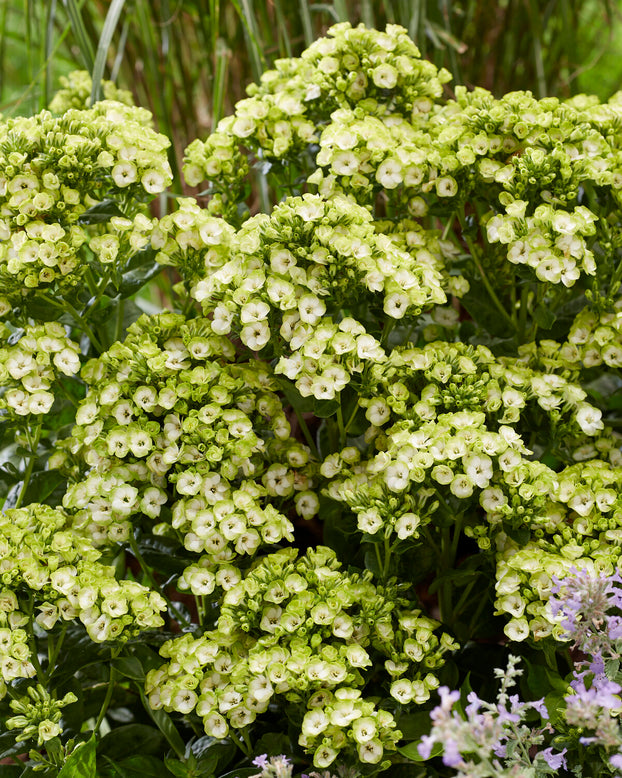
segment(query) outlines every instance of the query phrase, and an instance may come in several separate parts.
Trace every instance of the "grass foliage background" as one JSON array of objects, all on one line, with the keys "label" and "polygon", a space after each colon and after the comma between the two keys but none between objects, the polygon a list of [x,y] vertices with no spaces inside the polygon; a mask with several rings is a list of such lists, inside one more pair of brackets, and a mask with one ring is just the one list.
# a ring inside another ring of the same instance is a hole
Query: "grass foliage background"
[{"label": "grass foliage background", "polygon": [[45,107],[59,84],[59,77],[78,67],[90,70],[96,82],[103,76],[134,92],[137,104],[151,109],[158,129],[172,139],[171,160],[180,190],[179,172],[184,147],[195,138],[204,138],[221,117],[229,113],[248,85],[278,58],[296,56],[333,23],[346,21],[383,29],[388,22],[405,26],[425,57],[453,72],[454,82],[488,88],[497,96],[517,89],[531,89],[538,98],[548,94],[562,97],[581,92],[595,93],[603,100],[622,87],[622,7],[614,0],[334,0],[325,3],[311,0],[0,0],[0,111],[5,115],[34,113]]}]

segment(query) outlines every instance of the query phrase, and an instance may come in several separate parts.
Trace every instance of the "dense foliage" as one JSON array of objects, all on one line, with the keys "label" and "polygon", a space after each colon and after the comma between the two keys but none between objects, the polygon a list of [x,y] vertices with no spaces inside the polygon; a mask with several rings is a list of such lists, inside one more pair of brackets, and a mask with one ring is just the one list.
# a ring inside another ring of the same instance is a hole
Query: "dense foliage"
[{"label": "dense foliage", "polygon": [[[383,33],[339,23],[297,58],[279,60],[205,141],[196,140],[186,149],[185,181],[203,191],[158,220],[148,204],[171,184],[166,138],[152,130],[150,115],[111,85],[91,107],[87,76],[73,75],[43,113],[0,123],[0,337],[0,478],[7,496],[0,524],[0,669],[2,684],[0,754],[7,776],[263,776],[474,776],[613,775],[622,764],[622,733],[616,717],[622,680],[618,660],[622,521],[620,419],[622,228],[622,96],[536,99],[527,91],[496,98],[482,88],[443,96],[451,74],[424,60],[403,28],[390,24]],[[251,216],[246,202],[252,169],[260,166],[276,199],[270,211]],[[162,271],[171,282],[168,309],[146,311],[140,289]]]}]

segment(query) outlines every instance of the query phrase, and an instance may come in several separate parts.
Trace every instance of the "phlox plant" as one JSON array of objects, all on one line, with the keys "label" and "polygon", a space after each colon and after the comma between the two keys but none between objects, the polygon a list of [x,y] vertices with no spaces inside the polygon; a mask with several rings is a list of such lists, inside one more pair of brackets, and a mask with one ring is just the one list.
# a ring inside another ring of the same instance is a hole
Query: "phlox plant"
[{"label": "phlox plant", "polygon": [[[191,142],[183,162],[187,196],[170,193],[169,140],[154,130],[150,114],[109,82],[91,106],[88,74],[73,74],[42,113],[0,122],[0,484],[0,773],[4,776],[269,778],[613,776],[621,773],[622,522],[621,383],[622,349],[622,92],[604,103],[583,94],[567,100],[452,88],[450,74],[423,59],[404,29],[390,24],[384,32],[338,23],[297,58],[279,60],[205,139]],[[248,205],[252,168],[263,173],[262,210]]]}]

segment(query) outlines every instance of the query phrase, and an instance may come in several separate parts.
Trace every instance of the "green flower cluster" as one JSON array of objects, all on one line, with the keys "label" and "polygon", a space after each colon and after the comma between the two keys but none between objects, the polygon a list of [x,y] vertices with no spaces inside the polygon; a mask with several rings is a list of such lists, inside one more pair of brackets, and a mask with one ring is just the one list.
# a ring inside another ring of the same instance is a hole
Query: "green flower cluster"
[{"label": "green flower cluster", "polygon": [[[565,578],[571,569],[587,568],[591,575],[612,574],[619,566],[622,543],[622,475],[619,461],[616,467],[598,460],[571,466],[554,475],[553,486],[534,511],[529,524],[533,531],[529,543],[520,544],[502,534],[497,537],[496,612],[512,616],[504,629],[511,640],[523,640],[530,634],[537,640],[552,634],[559,640],[563,634],[560,624],[561,615],[554,616],[548,603],[553,585],[552,577]],[[528,492],[520,505],[529,510],[531,498]],[[502,512],[510,506],[501,506]],[[490,518],[495,521],[495,511]]]},{"label": "green flower cluster", "polygon": [[55,397],[54,390],[59,377],[76,375],[80,369],[80,350],[78,345],[68,337],[64,327],[55,321],[42,325],[32,326],[13,332],[5,325],[0,323],[0,342],[5,341],[0,348],[0,418],[7,415],[11,418],[45,414],[51,410]]},{"label": "green flower cluster", "polygon": [[196,639],[187,634],[165,643],[160,653],[171,661],[147,675],[146,688],[151,707],[188,713],[196,709],[209,736],[225,738],[230,728],[241,729],[267,710],[272,700],[280,694],[287,702],[306,706],[300,743],[313,754],[315,767],[327,767],[341,752],[354,752],[362,762],[379,763],[385,750],[393,750],[400,735],[391,714],[360,695],[368,680],[366,670],[383,661],[391,696],[402,703],[426,701],[439,682],[433,671],[442,664],[442,653],[455,647],[450,636],[433,634],[438,625],[398,595],[395,585],[373,586],[370,573],[344,573],[332,549],[318,546],[297,559],[296,549],[285,549],[266,557],[225,594],[216,630]]},{"label": "green flower cluster", "polygon": [[[486,415],[486,425],[496,430],[501,425],[511,425],[520,435],[528,435],[534,427],[548,430],[547,438],[556,443],[555,453],[572,462],[575,447],[585,443],[585,436],[593,436],[603,429],[602,413],[585,401],[588,394],[578,385],[571,383],[560,375],[536,370],[513,358],[496,358],[486,346],[457,343],[434,342],[422,348],[394,348],[384,363],[374,365],[370,371],[370,379],[362,388],[360,405],[366,408],[366,417],[375,428],[404,419],[412,419],[419,422],[432,422],[442,413],[481,411]],[[368,432],[368,437],[375,437],[379,431],[373,429]]]},{"label": "green flower cluster", "polygon": [[235,115],[222,120],[205,144],[195,140],[188,149],[184,173],[189,184],[196,185],[205,179],[213,183],[217,191],[226,191],[227,185],[241,189],[240,183],[248,170],[247,165],[239,166],[240,143],[261,158],[301,162],[308,146],[318,140],[321,128],[335,110],[359,108],[366,115],[380,116],[390,113],[407,117],[428,112],[442,94],[443,86],[451,78],[449,73],[420,58],[420,54],[405,29],[396,25],[388,25],[384,33],[343,23],[330,28],[325,37],[312,44],[300,58],[276,60],[275,69],[262,74],[260,85],[252,85],[247,90],[250,97],[237,103]]},{"label": "green flower cluster", "polygon": [[[606,223],[607,209],[598,208],[600,216],[578,202],[579,191],[603,187],[616,201],[622,183],[619,120],[622,104],[617,96],[603,106],[592,100],[576,98],[565,102],[555,98],[535,99],[530,92],[509,93],[498,100],[485,90],[477,88],[469,93],[464,87],[456,87],[456,100],[436,109],[429,121],[430,142],[444,156],[440,171],[446,170],[467,189],[465,196],[473,195],[489,203],[493,210],[486,226],[488,241],[507,246],[500,258],[531,267],[540,281],[572,287],[582,273],[593,276],[597,270],[594,249],[597,237],[610,243],[612,235]],[[608,261],[602,255],[597,261]]]},{"label": "green flower cluster", "polygon": [[[235,352],[229,340],[213,333],[208,319],[199,318],[186,321],[182,315],[166,313],[151,317],[143,316],[129,328],[128,338],[86,365],[81,374],[91,389],[77,411],[75,429],[65,448],[93,469],[83,478],[78,468],[64,498],[65,509],[75,512],[75,521],[85,526],[97,544],[127,540],[133,522],[161,520],[155,532],[176,533],[188,551],[207,554],[207,564],[228,563],[236,554],[253,554],[260,546],[292,538],[292,525],[285,513],[292,507],[307,519],[317,511],[318,501],[311,489],[308,449],[291,437],[290,425],[275,390],[275,381],[268,366],[260,362],[238,365],[229,363]],[[195,593],[205,593],[214,577],[200,565],[186,572],[185,581]]]},{"label": "green flower cluster", "polygon": [[370,214],[365,209],[339,197],[327,203],[318,196],[306,195],[300,198],[290,198],[275,208],[270,216],[259,215],[247,221],[233,238],[230,261],[194,286],[193,295],[202,304],[205,314],[213,313],[212,331],[224,335],[236,329],[243,344],[253,351],[260,351],[270,344],[280,359],[275,370],[294,380],[301,394],[329,400],[349,382],[352,374],[362,370],[366,361],[382,361],[385,357],[381,344],[356,318],[358,310],[370,308],[389,321],[414,318],[424,309],[446,301],[440,275],[433,265],[399,249],[388,236],[376,234]]},{"label": "green flower cluster", "polygon": [[103,228],[89,240],[89,248],[100,263],[120,270],[124,264],[127,268],[128,259],[148,246],[157,220],[148,218],[144,213],[138,213],[132,219],[121,216],[112,216],[104,228]]},{"label": "green flower cluster", "polygon": [[143,125],[140,110],[114,101],[104,101],[87,110],[70,109],[61,117],[55,117],[46,110],[33,117],[16,117],[0,124],[0,284],[3,296],[0,307],[6,313],[13,304],[19,304],[29,290],[52,287],[61,293],[79,284],[88,264],[79,251],[89,235],[81,220],[87,210],[108,197],[136,209],[147,197],[162,191],[171,183],[171,173],[166,153],[170,141]]},{"label": "green flower cluster", "polygon": [[161,264],[175,267],[179,269],[187,283],[193,285],[208,274],[223,266],[228,258],[234,232],[233,228],[224,220],[210,215],[209,211],[201,208],[193,198],[177,198],[178,209],[173,213],[163,217],[156,224],[151,235],[151,246],[157,251],[156,260]]},{"label": "green flower cluster", "polygon": [[570,329],[567,341],[561,344],[554,341],[542,341],[537,344],[527,344],[520,350],[525,361],[536,358],[553,370],[578,372],[582,370],[603,366],[610,368],[622,368],[622,298],[614,302],[611,310],[607,309],[598,311],[586,307],[576,317]]},{"label": "green flower cluster", "polygon": [[7,510],[0,517],[0,675],[5,682],[36,675],[30,639],[33,621],[42,629],[51,630],[58,622],[80,619],[92,641],[125,640],[145,629],[159,627],[164,623],[158,612],[165,610],[165,602],[160,595],[133,581],[128,580],[116,581],[114,568],[97,561],[100,556],[88,535],[75,528],[70,517],[61,510],[33,503],[24,508]]},{"label": "green flower cluster", "polygon": [[[52,113],[61,115],[72,109],[89,109],[90,105],[90,100],[92,88],[92,78],[88,71],[78,70],[70,72],[68,76],[60,76],[61,88],[55,94],[48,107]],[[128,90],[120,89],[112,81],[102,80],[101,85],[103,99],[122,103],[129,106],[134,106],[133,96]],[[150,114],[145,124],[151,124]]]},{"label": "green flower cluster", "polygon": [[16,736],[16,742],[21,742],[36,738],[37,746],[41,746],[46,742],[61,734],[62,730],[60,723],[63,708],[77,701],[75,693],[69,692],[60,699],[54,699],[42,685],[38,684],[27,688],[27,694],[10,701],[10,708],[16,714],[5,721],[5,725],[8,730],[17,729],[21,730]]}]

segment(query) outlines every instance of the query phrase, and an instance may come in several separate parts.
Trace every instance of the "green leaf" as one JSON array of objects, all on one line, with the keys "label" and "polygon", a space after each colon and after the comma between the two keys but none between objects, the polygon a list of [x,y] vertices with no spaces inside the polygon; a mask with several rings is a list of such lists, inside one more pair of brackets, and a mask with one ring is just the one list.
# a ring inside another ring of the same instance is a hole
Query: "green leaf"
[{"label": "green leaf", "polygon": [[32,502],[45,503],[46,499],[56,491],[60,486],[65,484],[66,480],[60,472],[55,470],[49,470],[36,472],[32,475],[25,494],[24,504]]},{"label": "green leaf", "polygon": [[316,416],[323,419],[331,417],[336,414],[337,411],[340,406],[340,402],[338,399],[328,400],[319,400],[315,399],[313,403],[313,411]]},{"label": "green leaf", "polygon": [[[153,756],[147,755],[134,755],[120,761],[121,762],[115,762],[105,755],[103,758],[107,763],[106,767],[98,772],[97,778],[168,778],[172,775],[162,762]],[[140,744],[135,742],[134,749]],[[142,749],[142,742],[139,747]]]},{"label": "green leaf", "polygon": [[183,760],[185,753],[185,745],[170,717],[164,710],[153,710],[150,706],[148,701],[142,689],[138,689],[145,709],[156,725],[162,733],[179,758]]},{"label": "green leaf", "polygon": [[177,778],[185,778],[189,775],[188,766],[183,762],[179,760],[170,758],[171,757],[165,757],[165,764],[168,770]]},{"label": "green leaf", "polygon": [[548,306],[541,304],[534,309],[533,317],[534,321],[543,329],[547,330],[551,328],[556,320],[556,315]]},{"label": "green leaf", "polygon": [[84,212],[80,217],[78,221],[81,225],[99,224],[107,222],[114,216],[123,216],[123,214],[114,200],[108,199],[102,201]]},{"label": "green leaf", "polygon": [[[420,762],[427,760],[422,757],[417,750],[418,742],[413,742],[397,749],[398,752],[409,759]],[[437,742],[433,745],[430,757],[431,758],[438,756],[443,753],[443,745]]]},{"label": "green leaf", "polygon": [[253,776],[257,775],[257,767],[251,767],[249,768],[243,768],[230,771],[223,775],[218,778],[250,778]]},{"label": "green leaf", "polygon": [[136,744],[140,743],[141,756],[157,752],[161,748],[163,740],[162,733],[152,726],[137,723],[133,723],[113,729],[100,740],[97,753],[118,761],[136,754]]},{"label": "green leaf", "polygon": [[112,661],[112,665],[123,675],[133,680],[139,681],[143,681],[146,676],[141,663],[138,658],[131,656],[129,657],[120,657]]},{"label": "green leaf", "polygon": [[92,44],[90,40],[83,21],[80,9],[75,0],[63,0],[80,52],[87,70],[92,73],[94,62],[94,57]]},{"label": "green leaf", "polygon": [[303,397],[298,391],[295,385],[290,381],[283,377],[279,377],[279,385],[280,389],[291,406],[300,413],[309,413],[313,412],[315,400],[313,397]]},{"label": "green leaf", "polygon": [[58,775],[58,778],[93,778],[96,774],[96,739],[94,733],[89,741],[72,752],[69,758]]}]

